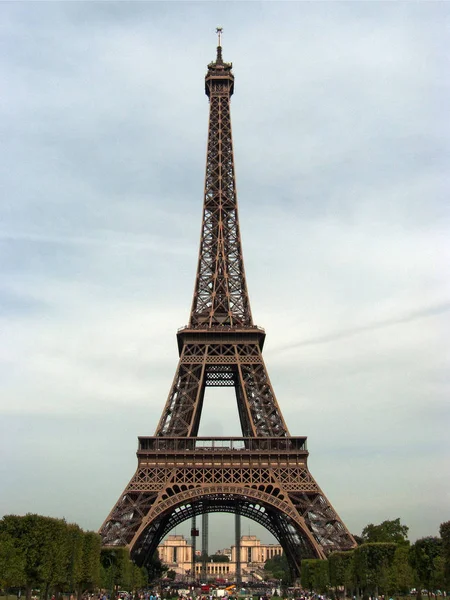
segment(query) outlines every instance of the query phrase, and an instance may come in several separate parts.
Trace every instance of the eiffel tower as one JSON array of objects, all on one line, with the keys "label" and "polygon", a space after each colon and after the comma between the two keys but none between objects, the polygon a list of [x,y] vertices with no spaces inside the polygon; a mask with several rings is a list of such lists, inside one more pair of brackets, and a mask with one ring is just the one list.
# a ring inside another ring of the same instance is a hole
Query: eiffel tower
[{"label": "eiffel tower", "polygon": [[[213,512],[227,512],[248,517],[261,524],[275,536],[282,546],[293,574],[298,576],[301,558],[309,557],[324,558],[332,551],[351,549],[355,541],[308,470],[307,438],[290,435],[274,393],[262,355],[265,331],[253,323],[245,275],[238,216],[230,110],[230,98],[234,90],[232,64],[223,62],[220,27],[216,60],[210,63],[205,78],[205,89],[210,108],[202,227],[195,287],[189,324],[177,332],[180,361],[154,437],[139,437],[137,470],[100,529],[103,545],[108,546],[127,546],[133,559],[139,566],[148,564],[160,541],[178,524],[201,514]],[[243,437],[197,437],[205,392],[208,386],[234,387]]]}]

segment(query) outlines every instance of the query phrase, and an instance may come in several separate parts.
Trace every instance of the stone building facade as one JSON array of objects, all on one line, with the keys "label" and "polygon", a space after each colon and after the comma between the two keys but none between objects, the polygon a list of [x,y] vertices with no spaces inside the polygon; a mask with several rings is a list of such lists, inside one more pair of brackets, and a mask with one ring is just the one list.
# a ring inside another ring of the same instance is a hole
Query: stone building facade
[{"label": "stone building facade", "polygon": [[165,539],[158,547],[158,554],[162,563],[170,569],[175,571],[178,575],[183,575],[190,571],[192,562],[192,545],[187,542],[183,535],[168,535]]},{"label": "stone building facade", "polygon": [[[282,554],[282,547],[278,544],[264,544],[254,535],[243,535],[241,539],[241,547],[240,551],[242,579],[247,582],[253,578],[261,579],[261,572],[267,559]],[[192,546],[183,535],[169,535],[158,547],[159,558],[168,568],[175,571],[179,579],[191,576],[192,558]],[[235,576],[236,568],[236,546],[213,552],[217,555],[224,554],[224,562],[207,562],[207,579],[219,578],[232,581]],[[201,575],[201,562],[196,562],[195,568],[197,580]]]}]

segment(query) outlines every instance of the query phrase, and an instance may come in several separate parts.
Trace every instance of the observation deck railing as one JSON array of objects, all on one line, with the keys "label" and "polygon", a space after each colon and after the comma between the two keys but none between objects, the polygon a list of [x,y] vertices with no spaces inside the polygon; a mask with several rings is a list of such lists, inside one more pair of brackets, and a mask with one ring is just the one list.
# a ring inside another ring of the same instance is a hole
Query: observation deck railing
[{"label": "observation deck railing", "polygon": [[307,437],[301,437],[183,437],[139,437],[139,446],[138,451],[143,453],[147,452],[206,453],[232,453],[239,452],[290,453],[307,452]]},{"label": "observation deck railing", "polygon": [[177,329],[177,333],[185,331],[193,331],[224,332],[256,331],[258,332],[265,333],[265,329],[263,327],[256,325],[248,325],[230,326],[226,326],[218,325],[210,327],[204,324],[200,324],[193,326],[185,325]]}]

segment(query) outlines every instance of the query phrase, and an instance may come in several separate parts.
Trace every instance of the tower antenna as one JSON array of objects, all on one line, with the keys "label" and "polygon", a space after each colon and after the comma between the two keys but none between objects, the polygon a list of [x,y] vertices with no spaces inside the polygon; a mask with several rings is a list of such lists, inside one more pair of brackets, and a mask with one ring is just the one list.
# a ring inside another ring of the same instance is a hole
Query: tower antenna
[{"label": "tower antenna", "polygon": [[223,29],[222,27],[218,27],[216,28],[216,32],[218,35],[218,47],[221,47],[221,39],[223,31]]}]

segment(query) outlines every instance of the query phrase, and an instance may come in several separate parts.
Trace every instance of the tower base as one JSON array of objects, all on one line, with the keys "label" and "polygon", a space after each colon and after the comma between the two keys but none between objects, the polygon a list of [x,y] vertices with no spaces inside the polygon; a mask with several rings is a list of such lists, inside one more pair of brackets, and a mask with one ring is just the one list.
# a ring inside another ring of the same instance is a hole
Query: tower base
[{"label": "tower base", "polygon": [[306,437],[268,438],[231,437],[223,438],[139,437],[138,469],[99,531],[106,546],[128,546],[134,562],[144,566],[151,558],[161,540],[178,524],[197,515],[209,512],[236,512],[260,523],[270,531],[283,547],[293,574],[298,574],[301,559],[309,557],[324,558],[330,552],[350,549],[357,544],[307,469]]}]

